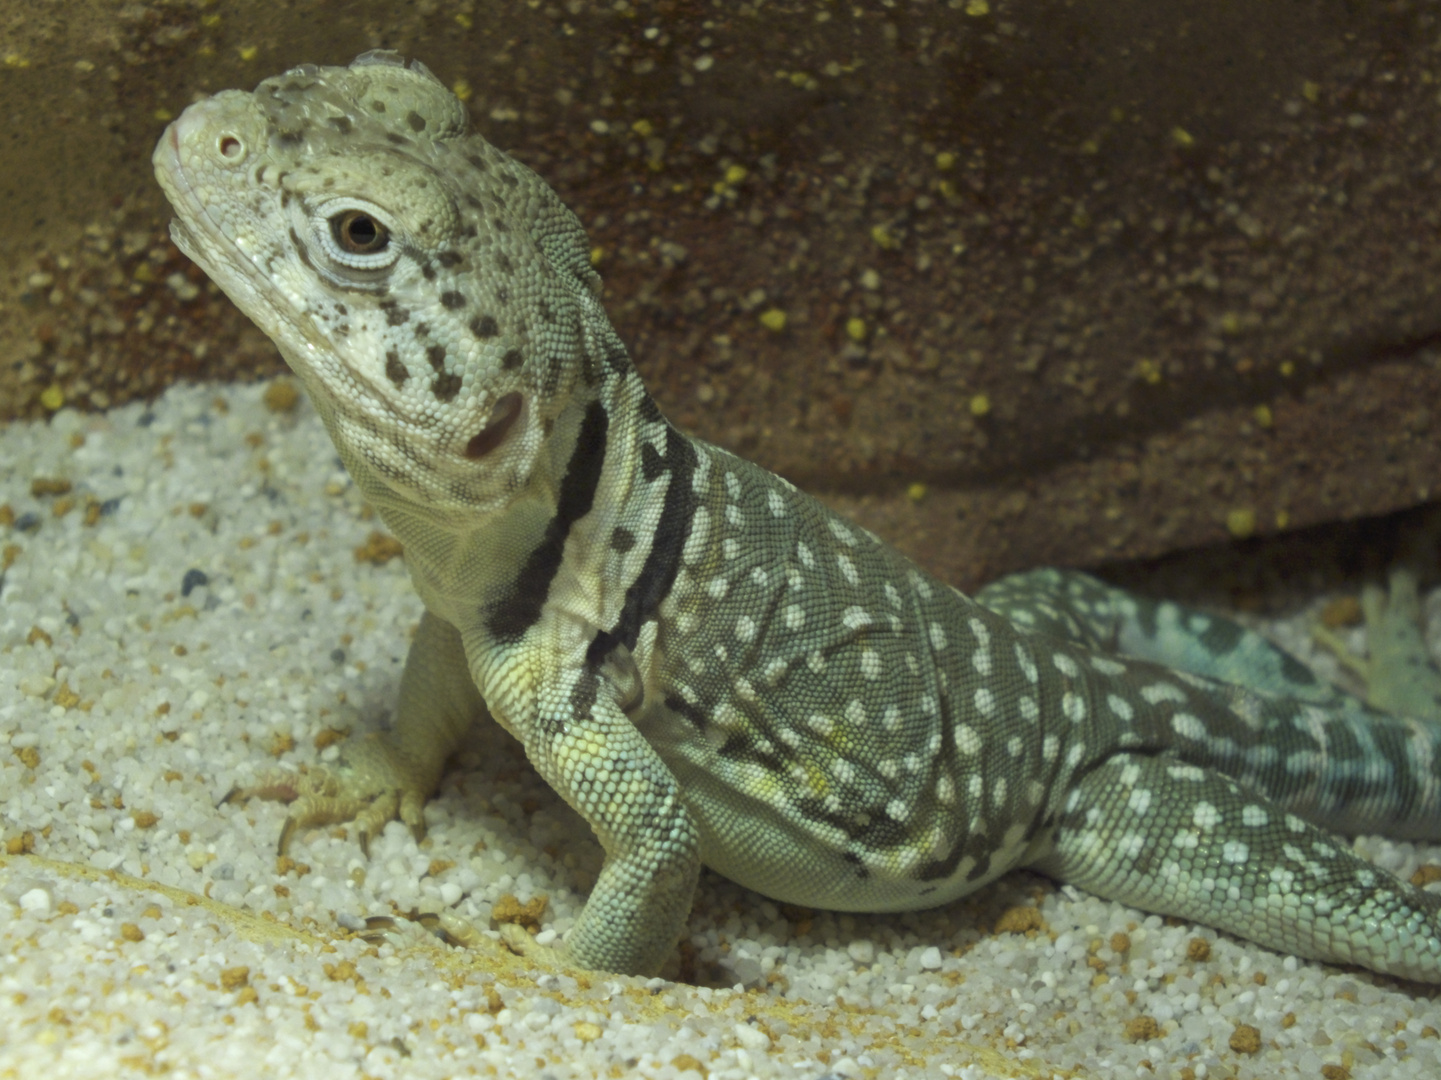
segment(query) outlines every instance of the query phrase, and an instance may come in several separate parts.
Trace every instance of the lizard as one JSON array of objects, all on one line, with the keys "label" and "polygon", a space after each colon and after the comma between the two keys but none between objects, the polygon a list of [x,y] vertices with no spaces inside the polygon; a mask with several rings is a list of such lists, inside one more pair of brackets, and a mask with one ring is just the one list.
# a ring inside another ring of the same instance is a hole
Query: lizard
[{"label": "lizard", "polygon": [[159,140],[152,164],[174,211],[172,239],[272,339],[304,385],[358,489],[399,540],[424,609],[403,669],[393,727],[347,744],[337,764],[293,789],[281,849],[299,827],[353,819],[362,843],[397,817],[422,836],[425,804],[474,723],[494,722],[518,739],[534,768],[593,830],[605,854],[599,877],[558,955],[565,967],[633,974],[656,973],[682,936],[702,865],[783,903],[848,911],[890,912],[943,905],[1021,866],[1143,909],[1210,925],[1286,953],[1441,984],[1441,899],[1361,860],[1330,831],[1441,840],[1441,715],[1395,717],[1338,691],[1257,634],[1221,617],[1127,594],[1074,570],[1037,570],[1004,578],[969,598],[775,474],[678,430],[652,400],[606,315],[585,229],[541,177],[470,130],[466,107],[424,65],[376,50],[343,67],[309,65],[192,103]]}]

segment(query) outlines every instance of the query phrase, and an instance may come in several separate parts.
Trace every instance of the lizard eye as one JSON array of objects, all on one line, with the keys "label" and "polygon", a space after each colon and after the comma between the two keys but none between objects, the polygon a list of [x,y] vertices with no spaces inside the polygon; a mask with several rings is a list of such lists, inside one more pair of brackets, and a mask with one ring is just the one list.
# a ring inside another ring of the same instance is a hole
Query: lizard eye
[{"label": "lizard eye", "polygon": [[381,208],[364,200],[342,196],[311,210],[309,220],[301,229],[314,240],[314,247],[325,257],[315,261],[315,269],[348,284],[371,282],[394,266],[402,254],[402,235],[394,231],[386,212]]},{"label": "lizard eye", "polygon": [[348,209],[330,218],[330,225],[333,237],[341,250],[354,255],[372,255],[384,251],[390,242],[389,230],[373,216],[360,209]]}]

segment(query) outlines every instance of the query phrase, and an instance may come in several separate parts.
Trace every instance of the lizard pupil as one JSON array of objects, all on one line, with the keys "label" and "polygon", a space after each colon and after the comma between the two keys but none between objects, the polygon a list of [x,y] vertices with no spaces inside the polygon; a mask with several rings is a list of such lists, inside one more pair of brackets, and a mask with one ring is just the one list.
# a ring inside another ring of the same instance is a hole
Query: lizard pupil
[{"label": "lizard pupil", "polygon": [[374,254],[384,250],[389,242],[389,231],[372,216],[360,210],[348,210],[331,219],[332,231],[336,241],[344,251],[354,254]]}]

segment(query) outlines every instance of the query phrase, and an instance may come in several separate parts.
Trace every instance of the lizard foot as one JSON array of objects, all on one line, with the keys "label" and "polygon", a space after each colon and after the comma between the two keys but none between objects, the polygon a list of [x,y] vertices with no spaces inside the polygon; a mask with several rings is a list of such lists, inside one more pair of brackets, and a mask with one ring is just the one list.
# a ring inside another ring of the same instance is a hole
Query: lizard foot
[{"label": "lizard foot", "polygon": [[[398,940],[403,936],[397,918],[415,923],[448,946],[469,950],[487,946],[493,947],[495,943],[469,922],[445,912],[421,912],[414,910],[394,916],[369,916],[358,936],[363,940],[376,944]],[[500,946],[544,973],[577,975],[583,970],[572,963],[564,946],[555,947],[542,945],[536,941],[530,928],[521,922],[498,921],[493,924],[500,936]]]},{"label": "lizard foot", "polygon": [[418,842],[425,834],[423,807],[434,786],[414,774],[383,733],[366,736],[343,754],[337,768],[312,767],[295,774],[271,774],[256,785],[232,789],[220,802],[240,802],[251,798],[288,803],[291,808],[279,837],[277,854],[284,855],[298,829],[354,821],[360,845],[367,858],[369,838],[381,832],[389,821],[398,819],[409,827]]},{"label": "lizard foot", "polygon": [[1367,654],[1364,658],[1354,655],[1338,635],[1320,626],[1313,631],[1314,640],[1335,654],[1340,662],[1365,682],[1367,704],[1392,714],[1441,723],[1441,672],[1431,656],[1423,634],[1417,575],[1411,567],[1401,563],[1390,570],[1386,588],[1371,583],[1363,587],[1361,605],[1367,632]]}]

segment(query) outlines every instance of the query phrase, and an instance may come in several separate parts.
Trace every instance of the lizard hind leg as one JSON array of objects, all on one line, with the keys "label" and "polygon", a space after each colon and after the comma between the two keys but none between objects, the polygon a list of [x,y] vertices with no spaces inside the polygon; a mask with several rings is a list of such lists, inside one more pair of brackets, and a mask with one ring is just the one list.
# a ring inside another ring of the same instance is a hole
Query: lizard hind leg
[{"label": "lizard hind leg", "polygon": [[1174,602],[1156,600],[1134,594],[1077,571],[1046,568],[1009,575],[986,586],[976,596],[976,601],[1010,619],[1022,631],[1056,636],[1094,650],[1117,653],[1265,693],[1313,703],[1342,703],[1347,696],[1314,674],[1305,664],[1255,631],[1231,619]]},{"label": "lizard hind leg", "polygon": [[1194,920],[1302,957],[1336,963],[1350,963],[1428,983],[1441,982],[1441,895],[1424,892],[1359,859],[1336,839],[1217,772],[1166,757],[1118,754],[1077,780],[1054,827],[1051,851],[1032,864],[1035,868],[1104,897],[1152,911]]}]

